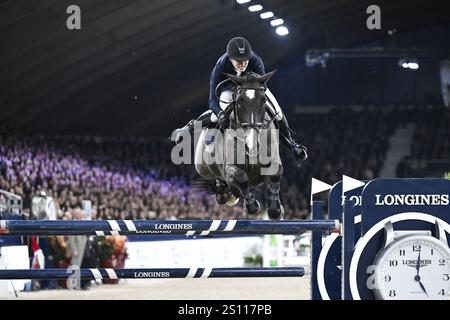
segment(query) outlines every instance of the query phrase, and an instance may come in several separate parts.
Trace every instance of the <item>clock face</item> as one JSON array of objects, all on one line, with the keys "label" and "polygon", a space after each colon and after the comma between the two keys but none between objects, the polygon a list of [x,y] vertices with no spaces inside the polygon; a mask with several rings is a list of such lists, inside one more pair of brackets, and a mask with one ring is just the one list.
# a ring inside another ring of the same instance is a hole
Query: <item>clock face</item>
[{"label": "clock face", "polygon": [[406,300],[435,300],[450,299],[450,248],[437,239],[431,236],[421,235],[410,235],[395,240],[382,251],[375,261],[377,267],[375,275],[375,284],[376,288],[374,292],[377,298],[387,300],[391,299]]}]

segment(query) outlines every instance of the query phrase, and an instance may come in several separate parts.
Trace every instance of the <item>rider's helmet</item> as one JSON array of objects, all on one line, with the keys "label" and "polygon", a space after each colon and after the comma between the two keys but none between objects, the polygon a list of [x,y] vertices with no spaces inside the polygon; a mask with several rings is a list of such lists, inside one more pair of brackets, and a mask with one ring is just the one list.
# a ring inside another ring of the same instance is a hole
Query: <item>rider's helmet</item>
[{"label": "rider's helmet", "polygon": [[248,40],[242,37],[236,37],[231,39],[228,43],[227,48],[227,53],[229,58],[238,61],[250,60],[252,54],[252,50],[250,44]]}]

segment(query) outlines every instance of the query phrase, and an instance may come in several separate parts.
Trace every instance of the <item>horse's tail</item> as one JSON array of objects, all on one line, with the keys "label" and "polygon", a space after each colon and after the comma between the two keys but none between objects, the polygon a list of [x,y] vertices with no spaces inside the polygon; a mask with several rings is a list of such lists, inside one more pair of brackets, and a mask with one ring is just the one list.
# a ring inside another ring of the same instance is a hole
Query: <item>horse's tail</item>
[{"label": "horse's tail", "polygon": [[206,178],[202,177],[197,179],[192,182],[192,188],[197,191],[204,192],[211,194],[215,194],[216,193],[215,184],[215,179],[213,178]]}]

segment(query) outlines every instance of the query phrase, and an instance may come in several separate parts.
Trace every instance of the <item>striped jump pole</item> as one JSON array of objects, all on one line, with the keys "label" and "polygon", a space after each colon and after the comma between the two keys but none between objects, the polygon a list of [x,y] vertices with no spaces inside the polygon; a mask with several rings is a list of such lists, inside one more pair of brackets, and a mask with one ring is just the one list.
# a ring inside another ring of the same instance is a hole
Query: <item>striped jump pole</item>
[{"label": "striped jump pole", "polygon": [[62,220],[52,221],[30,220],[0,220],[0,229],[2,234],[11,235],[93,235],[101,236],[108,235],[168,235],[205,236],[213,234],[234,235],[244,234],[248,235],[275,234],[300,234],[307,231],[336,231],[340,229],[340,224],[338,220],[286,220],[278,221],[256,220],[88,220]]},{"label": "striped jump pole", "polygon": [[156,268],[148,269],[146,268],[136,269],[48,269],[0,270],[0,279],[37,279],[41,280],[48,279],[66,279],[70,277],[91,280],[114,279],[139,279],[186,278],[222,278],[263,277],[302,277],[305,273],[304,268],[298,267],[289,267],[277,268],[272,268]]}]

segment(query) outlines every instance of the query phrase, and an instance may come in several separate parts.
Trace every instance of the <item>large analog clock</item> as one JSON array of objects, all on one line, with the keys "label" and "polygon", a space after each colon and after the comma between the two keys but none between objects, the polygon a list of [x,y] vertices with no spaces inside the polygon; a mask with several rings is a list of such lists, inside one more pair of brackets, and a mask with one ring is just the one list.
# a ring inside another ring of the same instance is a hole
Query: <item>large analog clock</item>
[{"label": "large analog clock", "polygon": [[440,239],[424,234],[409,234],[395,239],[392,237],[391,242],[380,251],[375,260],[376,271],[375,274],[375,287],[374,292],[377,299],[420,300],[425,299],[435,300],[450,299],[450,251],[446,238]]}]

